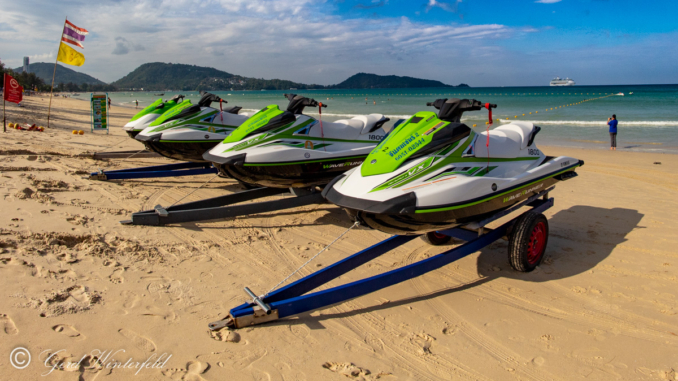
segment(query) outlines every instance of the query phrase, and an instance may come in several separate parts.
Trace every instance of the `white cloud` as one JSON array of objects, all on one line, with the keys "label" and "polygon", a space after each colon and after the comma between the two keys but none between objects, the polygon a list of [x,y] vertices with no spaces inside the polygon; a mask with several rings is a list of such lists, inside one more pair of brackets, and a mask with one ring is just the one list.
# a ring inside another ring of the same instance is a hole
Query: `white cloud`
[{"label": "white cloud", "polygon": [[[39,7],[13,1],[0,16],[0,22],[15,26],[18,19],[28,26],[20,32],[0,31],[0,41],[6,59],[8,51],[20,61],[26,46],[39,51],[56,51],[63,21],[57,10],[67,13],[73,23],[90,31],[84,45],[87,64],[77,69],[108,81],[117,80],[144,62],[174,62],[209,66],[244,76],[288,79],[306,83],[336,84],[358,71],[417,76],[425,75],[417,71],[424,61],[442,62],[470,52],[497,39],[509,37],[514,31],[502,25],[474,25],[458,24],[436,25],[413,22],[407,18],[345,19],[327,13],[331,3],[313,0],[166,0],[158,2],[150,0],[123,0],[116,2],[94,3],[83,0],[76,0],[65,4],[46,3]],[[428,71],[425,76],[446,81],[457,81]],[[436,6],[449,3],[435,2]],[[446,72],[442,67],[438,72]]]},{"label": "white cloud", "polygon": [[449,12],[457,12],[458,10],[458,5],[463,1],[461,0],[455,0],[451,3],[446,2],[437,0],[429,0],[427,5],[426,6],[426,12],[436,7]]},{"label": "white cloud", "polygon": [[141,51],[145,50],[145,47],[139,44],[133,43],[122,37],[115,37],[115,47],[112,52],[112,54],[117,55],[123,55],[128,54],[130,50],[135,51]]},{"label": "white cloud", "polygon": [[[314,0],[121,0],[113,2],[94,2],[83,0],[55,3],[46,0],[36,6],[33,2],[5,2],[0,17],[0,24],[13,26],[0,28],[1,59],[11,67],[19,67],[23,56],[32,55],[50,62],[56,53],[65,13],[73,23],[90,31],[85,42],[86,65],[74,68],[106,81],[115,81],[145,62],[172,62],[214,67],[231,73],[260,78],[283,78],[305,83],[335,84],[358,72],[402,75],[439,80],[451,84],[462,82],[479,85],[535,83],[534,71],[543,70],[547,77],[566,71],[559,69],[567,62],[573,65],[574,50],[564,55],[543,51],[550,48],[534,44],[535,39],[549,28],[513,27],[497,24],[472,25],[460,23],[430,24],[417,21],[420,17],[343,18],[333,15],[334,3]],[[517,45],[504,42],[520,40],[529,48],[525,52],[504,47]],[[662,47],[675,50],[675,46],[665,40]],[[428,0],[428,4],[444,4],[437,0]]]},{"label": "white cloud", "polygon": [[548,4],[557,3],[563,0],[538,0],[534,2],[537,3]]},{"label": "white cloud", "polygon": [[33,55],[29,55],[30,62],[36,62],[51,61],[55,60],[55,56],[54,53],[50,52],[49,53],[45,53]]}]

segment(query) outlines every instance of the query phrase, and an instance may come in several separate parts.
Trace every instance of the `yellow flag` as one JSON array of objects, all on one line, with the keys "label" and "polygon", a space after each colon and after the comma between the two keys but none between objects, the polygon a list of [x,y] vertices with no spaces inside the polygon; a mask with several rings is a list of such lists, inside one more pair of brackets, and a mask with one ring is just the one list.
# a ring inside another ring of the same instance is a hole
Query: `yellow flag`
[{"label": "yellow flag", "polygon": [[66,64],[76,66],[82,66],[85,62],[85,58],[83,54],[70,47],[63,43],[60,43],[60,45],[58,53],[57,60]]}]

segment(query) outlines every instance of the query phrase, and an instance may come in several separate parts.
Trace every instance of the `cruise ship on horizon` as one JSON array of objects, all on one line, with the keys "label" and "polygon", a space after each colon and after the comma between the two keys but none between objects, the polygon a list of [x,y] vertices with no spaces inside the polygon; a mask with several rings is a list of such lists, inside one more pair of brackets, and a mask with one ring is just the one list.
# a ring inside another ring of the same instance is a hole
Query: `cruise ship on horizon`
[{"label": "cruise ship on horizon", "polygon": [[574,86],[575,84],[574,80],[573,80],[569,78],[561,79],[560,77],[556,77],[550,82],[550,86]]}]

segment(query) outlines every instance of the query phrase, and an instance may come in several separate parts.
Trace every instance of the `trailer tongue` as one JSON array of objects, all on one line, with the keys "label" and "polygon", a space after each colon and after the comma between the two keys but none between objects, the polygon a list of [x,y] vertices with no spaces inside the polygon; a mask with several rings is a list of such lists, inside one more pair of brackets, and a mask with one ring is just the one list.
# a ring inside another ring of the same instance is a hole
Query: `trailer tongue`
[{"label": "trailer tongue", "polygon": [[[548,197],[548,193],[556,187],[551,187],[505,210],[483,220],[451,229],[435,232],[437,235],[455,238],[467,243],[440,254],[389,272],[325,290],[307,293],[356,268],[418,237],[417,235],[396,235],[387,239],[284,287],[261,296],[257,296],[246,286],[245,291],[253,300],[233,308],[225,318],[208,324],[211,330],[216,330],[226,327],[234,329],[260,324],[323,308],[374,292],[435,270],[475,252],[504,237],[509,239],[509,261],[516,271],[528,272],[535,268],[528,263],[538,263],[545,250],[548,236],[548,222],[542,213],[554,205],[554,199]],[[532,209],[521,214],[510,221],[494,229],[487,228],[486,225],[524,206],[528,206]]]}]

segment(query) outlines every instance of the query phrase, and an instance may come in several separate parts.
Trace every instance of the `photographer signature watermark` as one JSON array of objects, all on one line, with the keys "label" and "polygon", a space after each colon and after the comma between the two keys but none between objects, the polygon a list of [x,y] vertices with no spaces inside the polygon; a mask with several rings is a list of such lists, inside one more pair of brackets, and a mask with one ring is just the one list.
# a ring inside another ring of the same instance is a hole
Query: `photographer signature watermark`
[{"label": "photographer signature watermark", "polygon": [[[38,357],[41,366],[46,369],[41,376],[48,376],[56,370],[65,371],[75,371],[85,369],[92,371],[96,371],[106,369],[111,370],[115,369],[132,370],[136,376],[144,369],[164,369],[172,356],[171,354],[165,353],[160,354],[154,353],[142,360],[126,357],[124,348],[115,351],[111,350],[103,350],[95,349],[90,352],[79,357],[72,356],[64,349],[54,351],[48,349],[41,352]],[[10,353],[10,363],[17,369],[25,369],[31,362],[31,355],[27,348],[17,347]]]}]

